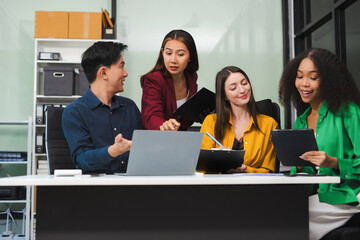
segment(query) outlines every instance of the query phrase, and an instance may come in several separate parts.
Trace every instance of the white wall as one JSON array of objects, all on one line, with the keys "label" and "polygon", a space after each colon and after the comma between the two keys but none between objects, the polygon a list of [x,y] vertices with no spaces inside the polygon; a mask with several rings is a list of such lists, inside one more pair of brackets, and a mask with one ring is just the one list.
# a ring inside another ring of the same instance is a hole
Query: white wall
[{"label": "white wall", "polygon": [[[11,121],[26,120],[32,115],[33,105],[34,47],[34,27],[35,11],[73,11],[100,12],[102,8],[111,10],[111,0],[63,0],[59,1],[51,0],[0,0],[0,102],[0,121]],[[27,135],[27,131],[26,127],[20,126],[0,126],[0,150],[26,150]],[[12,175],[16,175],[17,170],[25,167],[10,165],[2,166]],[[0,176],[4,176],[4,172],[0,170]]]},{"label": "white wall", "polygon": [[[281,0],[182,0],[175,3],[167,0],[117,0],[118,9],[117,30],[119,39],[130,46],[124,56],[129,74],[123,95],[132,98],[141,108],[141,90],[139,82],[139,77],[153,67],[163,38],[171,29],[182,28],[191,33],[197,44],[200,66],[198,83],[200,88],[206,87],[214,91],[215,74],[223,67],[229,65],[235,65],[244,69],[248,74],[252,83],[257,101],[268,97],[277,102],[277,88],[283,64],[282,59],[283,54]],[[32,114],[33,98],[34,21],[35,11],[79,11],[100,12],[101,8],[111,10],[111,0],[64,0],[60,1],[50,0],[0,0],[0,115],[0,121],[25,120]],[[0,149],[15,150],[23,149],[26,144],[26,129],[19,130],[0,126]]]}]

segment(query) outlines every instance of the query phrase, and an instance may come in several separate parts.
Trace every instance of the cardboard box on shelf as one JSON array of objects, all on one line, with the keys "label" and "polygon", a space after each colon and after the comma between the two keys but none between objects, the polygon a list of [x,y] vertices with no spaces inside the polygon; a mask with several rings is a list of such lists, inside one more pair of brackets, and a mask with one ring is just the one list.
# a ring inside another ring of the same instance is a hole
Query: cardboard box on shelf
[{"label": "cardboard box on shelf", "polygon": [[35,38],[68,38],[69,16],[68,12],[60,12],[40,11],[35,11]]},{"label": "cardboard box on shelf", "polygon": [[101,39],[102,37],[102,13],[92,12],[69,12],[69,38],[78,39]]}]

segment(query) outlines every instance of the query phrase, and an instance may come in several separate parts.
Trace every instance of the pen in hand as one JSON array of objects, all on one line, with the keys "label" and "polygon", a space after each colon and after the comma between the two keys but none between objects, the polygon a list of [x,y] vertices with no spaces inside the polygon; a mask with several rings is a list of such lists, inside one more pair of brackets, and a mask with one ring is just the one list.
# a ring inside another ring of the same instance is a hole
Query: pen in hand
[{"label": "pen in hand", "polygon": [[215,139],[212,135],[207,132],[206,131],[207,136],[208,136],[221,147],[224,147],[219,141]]}]

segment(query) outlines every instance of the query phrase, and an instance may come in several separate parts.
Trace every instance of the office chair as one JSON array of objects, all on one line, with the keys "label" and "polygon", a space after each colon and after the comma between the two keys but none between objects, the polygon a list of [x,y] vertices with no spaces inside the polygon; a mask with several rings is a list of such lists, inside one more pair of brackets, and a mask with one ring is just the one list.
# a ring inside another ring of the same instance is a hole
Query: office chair
[{"label": "office chair", "polygon": [[265,100],[257,101],[256,104],[260,113],[271,117],[278,123],[279,127],[280,128],[281,128],[280,123],[281,125],[280,118],[280,108],[278,104],[274,102],[273,102],[269,99],[263,99]]},{"label": "office chair", "polygon": [[[280,125],[280,108],[278,104],[274,102],[273,102],[269,99],[263,99],[265,100],[257,101],[256,103],[258,110],[263,114],[271,117],[274,118],[279,125],[279,128],[281,128]],[[201,127],[202,126],[190,126],[188,130],[189,131],[199,131]],[[212,112],[210,113],[215,113],[215,110]]]},{"label": "office chair", "polygon": [[[280,123],[281,125],[280,118],[280,108],[278,104],[274,102],[273,102],[269,99],[265,99],[263,100],[255,102],[260,113],[271,117],[278,123],[279,127],[279,129],[281,128]],[[278,159],[276,157],[275,171],[277,174],[280,170],[280,163]]]},{"label": "office chair", "polygon": [[321,238],[320,240],[358,240],[360,237],[360,213],[356,213],[350,218],[348,222],[341,226],[331,231]]},{"label": "office chair", "polygon": [[54,174],[54,169],[74,169],[75,166],[71,158],[70,151],[68,144],[62,130],[61,124],[62,120],[62,114],[65,108],[61,107],[54,107],[48,106],[45,110],[46,124],[45,139],[45,143],[47,155],[49,170],[49,174]]}]

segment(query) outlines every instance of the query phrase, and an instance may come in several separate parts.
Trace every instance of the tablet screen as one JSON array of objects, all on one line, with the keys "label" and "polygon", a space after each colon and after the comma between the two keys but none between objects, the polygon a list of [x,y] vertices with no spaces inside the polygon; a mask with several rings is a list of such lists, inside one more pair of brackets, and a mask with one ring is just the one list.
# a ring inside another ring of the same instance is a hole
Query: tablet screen
[{"label": "tablet screen", "polygon": [[318,149],[313,130],[311,129],[278,129],[272,130],[272,134],[271,138],[273,143],[276,150],[276,154],[279,161],[285,166],[316,166],[310,162],[304,160],[298,157],[304,153],[310,151],[317,151]]}]

